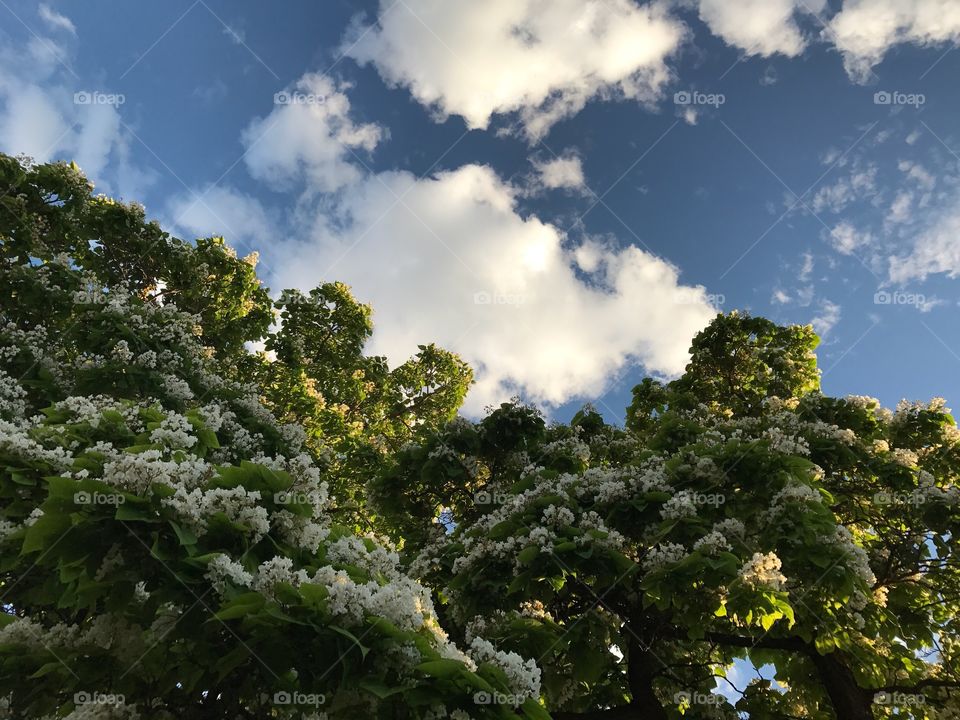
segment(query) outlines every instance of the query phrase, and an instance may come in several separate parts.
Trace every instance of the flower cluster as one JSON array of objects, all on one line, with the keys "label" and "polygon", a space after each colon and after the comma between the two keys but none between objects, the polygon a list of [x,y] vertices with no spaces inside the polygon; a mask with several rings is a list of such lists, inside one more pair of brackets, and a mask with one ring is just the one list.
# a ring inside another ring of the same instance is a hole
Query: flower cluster
[{"label": "flower cluster", "polygon": [[488,641],[480,637],[475,637],[470,644],[470,655],[476,663],[487,662],[497,665],[506,675],[516,697],[516,705],[522,704],[527,698],[536,698],[540,697],[541,671],[533,660],[525,660],[515,653],[499,651]]},{"label": "flower cluster", "polygon": [[738,572],[739,578],[748,586],[752,588],[766,588],[776,590],[783,590],[787,579],[781,572],[781,560],[774,552],[764,553],[756,552],[741,568]]}]

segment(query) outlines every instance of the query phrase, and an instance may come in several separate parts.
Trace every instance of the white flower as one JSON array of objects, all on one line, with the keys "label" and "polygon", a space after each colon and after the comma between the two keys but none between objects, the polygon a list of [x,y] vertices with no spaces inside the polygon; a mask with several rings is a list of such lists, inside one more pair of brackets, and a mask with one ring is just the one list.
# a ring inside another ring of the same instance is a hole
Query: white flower
[{"label": "white flower", "polygon": [[558,507],[551,505],[543,510],[541,522],[547,525],[554,525],[559,527],[572,525],[575,521],[575,517],[572,511],[565,507]]},{"label": "white flower", "polygon": [[165,445],[174,449],[189,449],[197,443],[197,438],[192,435],[193,428],[188,419],[181,415],[171,412],[150,435],[151,443]]},{"label": "white flower", "polygon": [[470,654],[476,663],[487,662],[497,665],[507,677],[512,689],[517,697],[515,705],[519,705],[529,698],[540,698],[541,671],[533,659],[525,660],[515,653],[498,651],[491,643],[480,637],[475,637],[470,644]]},{"label": "white flower", "polygon": [[231,583],[241,587],[250,587],[254,577],[239,563],[232,560],[225,554],[218,554],[208,564],[205,576],[212,584],[215,590],[222,596]]},{"label": "white flower", "polygon": [[647,572],[652,572],[663,567],[676,563],[684,559],[688,554],[686,548],[679,544],[666,542],[650,548],[643,559],[643,566]]},{"label": "white flower", "polygon": [[713,530],[705,536],[696,541],[693,546],[693,550],[698,550],[708,554],[714,553],[723,550],[731,550],[732,547],[723,534],[719,531]]},{"label": "white flower", "polygon": [[661,516],[666,520],[679,519],[696,516],[698,508],[694,494],[689,491],[685,490],[677,493],[670,498],[662,507],[660,511]]},{"label": "white flower", "polygon": [[738,572],[738,575],[745,584],[752,588],[767,588],[775,590],[782,590],[787,579],[781,572],[781,560],[774,552],[764,553],[756,552],[751,559],[744,564]]}]

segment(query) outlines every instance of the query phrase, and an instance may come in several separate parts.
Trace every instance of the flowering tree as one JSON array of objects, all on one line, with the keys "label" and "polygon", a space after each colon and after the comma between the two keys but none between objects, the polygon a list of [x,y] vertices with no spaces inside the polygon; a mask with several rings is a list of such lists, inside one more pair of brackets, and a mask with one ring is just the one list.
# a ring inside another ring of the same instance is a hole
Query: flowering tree
[{"label": "flowering tree", "polygon": [[[960,432],[940,399],[927,404],[902,403],[893,413],[866,397],[829,398],[820,393],[811,328],[777,326],[765,320],[733,314],[719,317],[694,340],[688,372],[669,384],[647,380],[636,387],[625,428],[610,427],[588,407],[567,424],[547,427],[536,412],[516,404],[503,405],[476,424],[460,420],[399,452],[395,465],[371,483],[371,497],[399,536],[418,539],[410,573],[440,590],[445,627],[464,643],[481,636],[538,663],[547,708],[553,718],[793,718],[863,720],[877,717],[960,718],[960,488]],[[713,690],[736,659],[772,666],[775,682],[759,678],[738,689],[735,705]]]},{"label": "flowering tree", "polygon": [[[218,238],[183,244],[144,220],[142,209],[95,196],[76,168],[61,164],[36,166],[4,156],[0,158],[0,580],[0,715],[13,718],[352,718],[543,717],[536,665],[477,637],[462,651],[440,627],[430,591],[400,570],[396,549],[379,535],[358,532],[356,478],[381,466],[391,448],[452,416],[469,381],[469,371],[454,357],[428,345],[410,362],[391,372],[382,359],[362,356],[370,310],[356,304],[342,284],[323,285],[309,294],[286,293],[276,307],[256,278],[253,258],[238,260]],[[513,695],[513,704],[477,706],[475,693]],[[245,350],[249,341],[262,341],[275,358]],[[284,325],[270,331],[277,312]]]},{"label": "flowering tree", "polygon": [[[848,720],[888,717],[940,720],[960,717],[960,576],[958,564],[960,433],[941,400],[886,410],[869,397],[828,398],[820,393],[813,331],[734,314],[719,317],[694,340],[688,372],[668,384],[647,379],[636,387],[625,428],[611,426],[587,407],[568,424],[547,425],[536,410],[509,402],[475,423],[454,416],[471,378],[460,359],[430,344],[397,369],[362,352],[371,331],[370,312],[336,282],[272,299],[256,277],[255,258],[238,259],[219,237],[184,244],[145,220],[142,209],[97,196],[74,166],[30,164],[0,155],[0,601],[0,708],[11,718],[417,718],[720,718]],[[727,700],[713,690],[737,661],[770,669]]]}]

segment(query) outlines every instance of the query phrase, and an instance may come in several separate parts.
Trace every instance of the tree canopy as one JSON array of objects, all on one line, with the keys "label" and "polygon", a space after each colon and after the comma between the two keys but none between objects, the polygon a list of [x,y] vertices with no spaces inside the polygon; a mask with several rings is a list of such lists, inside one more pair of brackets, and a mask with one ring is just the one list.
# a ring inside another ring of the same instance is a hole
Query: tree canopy
[{"label": "tree canopy", "polygon": [[[452,718],[859,720],[890,717],[936,720],[960,717],[960,431],[941,399],[885,409],[871,397],[828,398],[820,389],[814,330],[735,313],[720,315],[693,340],[687,372],[670,382],[646,379],[635,388],[624,428],[609,424],[588,405],[568,423],[548,423],[537,409],[510,401],[474,421],[456,415],[472,376],[460,358],[431,344],[397,368],[364,352],[373,314],[337,282],[271,295],[256,275],[256,257],[238,258],[221,237],[184,243],[146,220],[143,208],[97,196],[75,166],[0,158],[0,600],[0,704],[10,718]],[[769,668],[765,675],[720,695],[734,663]]]}]

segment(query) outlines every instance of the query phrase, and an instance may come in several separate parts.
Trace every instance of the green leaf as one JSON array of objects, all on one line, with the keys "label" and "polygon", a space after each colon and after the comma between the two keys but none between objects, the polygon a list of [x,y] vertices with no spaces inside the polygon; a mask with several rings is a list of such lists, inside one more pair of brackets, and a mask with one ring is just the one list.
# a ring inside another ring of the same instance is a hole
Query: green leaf
[{"label": "green leaf", "polygon": [[422,663],[416,666],[416,669],[430,676],[442,679],[449,679],[469,671],[463,662],[451,659],[440,659]]},{"label": "green leaf", "polygon": [[519,562],[523,565],[530,565],[540,554],[540,547],[537,545],[532,545],[527,547],[519,553],[517,557]]},{"label": "green leaf", "polygon": [[238,596],[224,604],[221,608],[214,616],[217,620],[228,620],[243,617],[257,612],[262,609],[265,603],[264,597],[258,593],[254,592],[249,592]]}]

